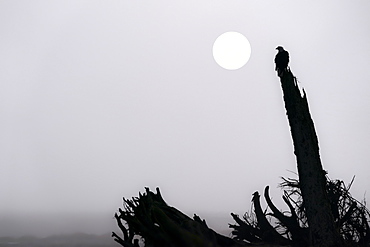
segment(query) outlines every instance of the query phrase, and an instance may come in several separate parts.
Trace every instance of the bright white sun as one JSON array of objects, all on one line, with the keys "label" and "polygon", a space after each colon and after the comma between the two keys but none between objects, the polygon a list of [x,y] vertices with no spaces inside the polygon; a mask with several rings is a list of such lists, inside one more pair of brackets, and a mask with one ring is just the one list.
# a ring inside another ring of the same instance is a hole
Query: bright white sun
[{"label": "bright white sun", "polygon": [[248,61],[250,57],[251,53],[251,47],[249,42],[245,36],[237,32],[225,32],[216,39],[213,46],[213,56],[216,62],[222,67],[229,70],[235,70],[240,68],[244,66]]}]

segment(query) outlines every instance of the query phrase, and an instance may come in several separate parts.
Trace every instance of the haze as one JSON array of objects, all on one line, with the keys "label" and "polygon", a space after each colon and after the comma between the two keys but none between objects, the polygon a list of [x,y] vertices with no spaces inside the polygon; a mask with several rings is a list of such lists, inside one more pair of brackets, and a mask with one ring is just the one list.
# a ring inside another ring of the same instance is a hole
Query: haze
[{"label": "haze", "polygon": [[[0,215],[0,234],[4,236],[28,234],[47,235],[62,231],[110,232],[114,226],[113,214],[122,204],[122,198],[135,196],[146,187],[160,187],[163,197],[169,204],[190,215],[197,213],[216,229],[227,228],[227,223],[232,223],[230,212],[241,214],[249,210],[252,193],[270,184],[274,202],[279,205],[282,192],[277,187],[281,176],[295,177],[296,164],[279,81],[274,70],[275,47],[281,45],[291,53],[290,67],[307,93],[320,144],[322,162],[330,177],[349,181],[356,175],[351,193],[361,201],[370,185],[369,175],[370,105],[370,16],[370,3],[366,1],[230,1],[117,1],[18,1],[0,2]],[[212,56],[213,41],[221,34],[228,31],[237,31],[247,37],[252,46],[252,56],[243,68],[233,71],[226,70],[217,65]],[[34,224],[41,215],[46,219]]]}]

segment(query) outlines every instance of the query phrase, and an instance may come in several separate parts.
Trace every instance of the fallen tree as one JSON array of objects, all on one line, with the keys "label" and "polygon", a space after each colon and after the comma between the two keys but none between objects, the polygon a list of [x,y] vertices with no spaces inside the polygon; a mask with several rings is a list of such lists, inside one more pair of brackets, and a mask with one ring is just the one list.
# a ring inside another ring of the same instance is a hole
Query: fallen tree
[{"label": "fallen tree", "polygon": [[212,247],[223,246],[238,246],[237,241],[219,234],[208,227],[205,220],[201,220],[199,216],[194,215],[193,219],[184,214],[175,208],[168,205],[162,197],[158,187],[155,194],[147,188],[145,193],[131,199],[124,199],[124,208],[114,215],[118,226],[122,232],[122,238],[113,231],[112,235],[115,241],[125,247],[138,247],[138,240],[134,236],[139,236],[145,241],[145,246],[162,247],[188,247],[193,246],[199,247],[208,246]]}]

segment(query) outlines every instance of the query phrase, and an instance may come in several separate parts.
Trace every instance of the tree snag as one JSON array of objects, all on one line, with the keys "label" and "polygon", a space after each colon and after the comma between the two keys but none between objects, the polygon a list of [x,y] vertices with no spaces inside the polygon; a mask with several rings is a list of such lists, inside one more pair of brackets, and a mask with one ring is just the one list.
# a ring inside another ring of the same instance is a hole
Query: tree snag
[{"label": "tree snag", "polygon": [[334,218],[330,209],[330,205],[326,191],[326,173],[323,169],[320,158],[319,151],[318,141],[313,122],[309,110],[306,94],[304,90],[302,96],[297,84],[296,78],[289,69],[281,74],[280,79],[283,92],[286,111],[291,131],[297,163],[300,187],[307,218],[310,229],[310,237],[312,245],[325,246],[340,246],[341,244],[338,230],[335,226]]}]

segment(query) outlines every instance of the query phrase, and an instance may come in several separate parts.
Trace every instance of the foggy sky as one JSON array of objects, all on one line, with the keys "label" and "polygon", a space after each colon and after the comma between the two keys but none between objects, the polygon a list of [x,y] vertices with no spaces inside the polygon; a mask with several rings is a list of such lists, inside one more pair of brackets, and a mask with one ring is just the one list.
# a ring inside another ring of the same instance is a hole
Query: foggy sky
[{"label": "foggy sky", "polygon": [[[190,215],[196,213],[210,221],[212,227],[231,223],[230,212],[241,214],[250,209],[251,194],[255,191],[261,191],[269,184],[274,202],[281,206],[280,176],[295,177],[296,164],[279,81],[274,70],[275,47],[281,45],[291,53],[290,68],[306,91],[319,140],[322,163],[331,178],[338,178],[348,182],[356,175],[351,192],[360,201],[370,186],[369,174],[370,106],[370,3],[366,1],[210,1],[127,1],[0,1],[0,229],[5,229],[1,234],[8,234],[3,222],[21,222],[22,217],[74,215],[95,217],[107,220],[102,225],[114,224],[112,216],[122,204],[122,198],[135,196],[146,187],[160,187],[165,200],[171,205]],[[218,36],[226,31],[237,31],[248,37],[253,52],[248,63],[239,70],[229,71],[219,67],[212,57],[212,44]],[[221,223],[215,223],[209,218],[226,217]],[[13,230],[21,223],[13,223]]]}]

